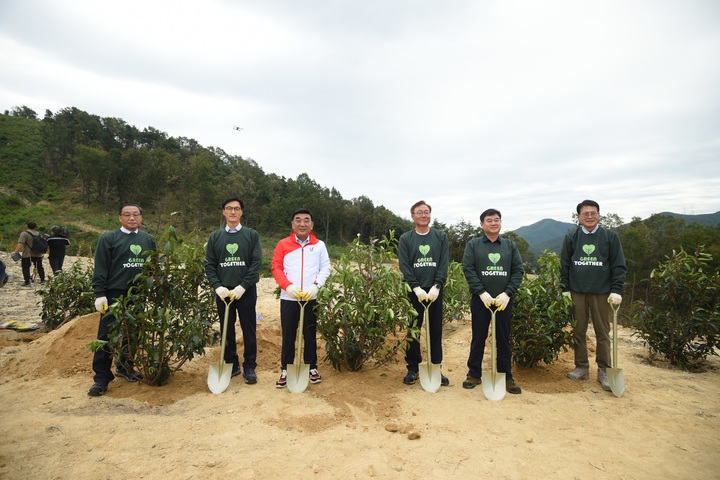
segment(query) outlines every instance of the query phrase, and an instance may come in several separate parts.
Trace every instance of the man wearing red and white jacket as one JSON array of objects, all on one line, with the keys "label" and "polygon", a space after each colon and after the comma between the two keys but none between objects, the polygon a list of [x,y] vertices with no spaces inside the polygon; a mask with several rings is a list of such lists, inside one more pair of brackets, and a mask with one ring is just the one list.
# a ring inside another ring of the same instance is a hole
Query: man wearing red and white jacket
[{"label": "man wearing red and white jacket", "polygon": [[293,232],[287,237],[279,241],[274,251],[272,262],[272,273],[281,290],[281,319],[282,337],[281,360],[281,374],[276,383],[277,389],[286,387],[287,365],[294,363],[296,339],[300,313],[300,301],[306,301],[303,332],[304,342],[304,363],[309,364],[309,382],[320,383],[322,379],[317,369],[316,315],[314,311],[318,291],[325,283],[330,274],[331,265],[325,243],[318,239],[312,231],[314,225],[312,214],[309,209],[298,209],[292,215],[291,225]]}]

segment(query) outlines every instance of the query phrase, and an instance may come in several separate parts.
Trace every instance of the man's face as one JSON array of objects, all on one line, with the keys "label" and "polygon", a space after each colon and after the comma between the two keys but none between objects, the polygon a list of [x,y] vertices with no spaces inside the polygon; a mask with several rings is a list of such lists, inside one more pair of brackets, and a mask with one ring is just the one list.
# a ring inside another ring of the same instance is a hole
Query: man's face
[{"label": "man's face", "polygon": [[430,210],[428,206],[424,204],[419,204],[421,205],[416,206],[413,212],[413,220],[417,228],[418,227],[428,227],[430,223],[431,219],[431,214]]},{"label": "man's face", "polygon": [[132,231],[136,231],[140,226],[142,222],[142,215],[139,208],[135,206],[125,206],[118,217],[120,224],[126,229]]},{"label": "man's face", "polygon": [[229,201],[224,207],[223,211],[223,215],[225,218],[228,225],[233,227],[239,224],[242,216],[243,215],[243,211],[238,201]]},{"label": "man's face", "polygon": [[309,234],[312,230],[314,225],[310,215],[305,213],[297,213],[294,217],[292,221],[292,227],[293,231],[300,240],[305,240]]},{"label": "man's face", "polygon": [[593,206],[583,206],[580,211],[578,215],[579,220],[582,226],[584,226],[588,231],[592,231],[597,225],[599,221],[599,212],[597,208]]},{"label": "man's face", "polygon": [[496,213],[495,215],[487,215],[481,223],[481,227],[484,233],[494,235],[499,234],[501,227],[502,222],[500,217]]}]

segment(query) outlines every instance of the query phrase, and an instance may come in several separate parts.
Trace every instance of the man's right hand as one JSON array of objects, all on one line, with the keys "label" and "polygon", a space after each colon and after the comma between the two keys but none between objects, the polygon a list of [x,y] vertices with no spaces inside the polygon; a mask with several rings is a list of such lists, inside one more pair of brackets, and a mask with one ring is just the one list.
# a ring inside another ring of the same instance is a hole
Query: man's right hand
[{"label": "man's right hand", "polygon": [[487,292],[483,292],[483,293],[479,295],[480,299],[484,303],[485,307],[489,309],[493,304],[494,302],[494,298]]},{"label": "man's right hand", "polygon": [[290,284],[285,290],[290,297],[294,299],[298,299],[301,297],[302,293],[294,284]]},{"label": "man's right hand", "polygon": [[429,299],[428,298],[427,292],[425,292],[422,288],[418,286],[413,289],[413,291],[416,295],[418,299],[418,301],[422,302]]},{"label": "man's right hand", "polygon": [[223,286],[221,286],[217,288],[216,287],[215,291],[218,296],[222,299],[224,299],[230,296],[230,290]]},{"label": "man's right hand", "polygon": [[97,311],[104,314],[107,311],[108,307],[107,297],[103,296],[104,297],[100,297],[96,298],[95,303],[95,307]]}]

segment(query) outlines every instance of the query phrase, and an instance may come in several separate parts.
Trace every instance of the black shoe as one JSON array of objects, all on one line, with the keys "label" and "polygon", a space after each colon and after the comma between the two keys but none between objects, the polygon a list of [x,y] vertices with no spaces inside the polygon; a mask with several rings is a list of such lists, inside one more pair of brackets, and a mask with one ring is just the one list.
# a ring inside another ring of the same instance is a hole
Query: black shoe
[{"label": "black shoe", "polygon": [[245,383],[248,384],[253,384],[257,383],[257,376],[253,368],[247,367],[246,367],[244,372],[243,375],[245,379]]},{"label": "black shoe", "polygon": [[39,284],[41,285],[45,284],[45,280],[43,279],[44,280],[40,280]]},{"label": "black shoe", "polygon": [[407,375],[403,378],[403,383],[407,385],[413,385],[417,381],[419,377],[419,373],[418,372],[408,371]]},{"label": "black shoe", "polygon": [[101,396],[105,394],[108,388],[108,384],[96,383],[88,390],[88,395],[93,396]]},{"label": "black shoe", "polygon": [[242,370],[240,366],[238,365],[239,366],[234,366],[231,374],[231,378],[240,375],[242,372]]},{"label": "black shoe", "polygon": [[481,378],[476,378],[468,375],[463,383],[463,388],[468,389],[472,389],[473,387],[474,389],[477,384],[481,383]]},{"label": "black shoe", "polygon": [[441,373],[441,386],[449,386],[449,379],[443,375]]},{"label": "black shoe", "polygon": [[115,371],[115,376],[123,378],[129,382],[136,382],[142,380],[143,376],[138,372],[134,370],[128,372],[124,370],[117,368]]},{"label": "black shoe", "polygon": [[520,387],[516,385],[513,379],[511,379],[506,381],[506,390],[508,393],[515,394],[521,394],[522,391]]}]

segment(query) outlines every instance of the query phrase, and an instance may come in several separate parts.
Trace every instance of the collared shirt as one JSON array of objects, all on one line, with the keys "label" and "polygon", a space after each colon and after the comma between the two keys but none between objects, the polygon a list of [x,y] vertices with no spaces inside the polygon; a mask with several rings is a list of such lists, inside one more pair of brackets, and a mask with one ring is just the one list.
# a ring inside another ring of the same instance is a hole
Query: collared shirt
[{"label": "collared shirt", "polygon": [[225,227],[225,231],[228,233],[235,233],[239,232],[242,227],[242,226],[243,225],[239,224],[234,228],[229,227],[226,223]]},{"label": "collared shirt", "polygon": [[295,236],[295,240],[300,246],[304,246],[308,244],[310,241],[310,236],[307,237],[304,241],[299,239],[296,234]]},{"label": "collared shirt", "polygon": [[139,230],[138,228],[136,231],[131,231],[122,226],[121,225],[120,229],[123,233],[128,234],[136,234],[140,231]]},{"label": "collared shirt", "polygon": [[581,226],[583,233],[588,234],[595,234],[599,227],[599,225],[598,223],[592,231],[587,230],[584,226]]},{"label": "collared shirt", "polygon": [[482,242],[487,243],[503,243],[501,242],[501,238],[502,237],[498,236],[495,242],[491,241],[486,235],[483,235],[482,240]]}]

